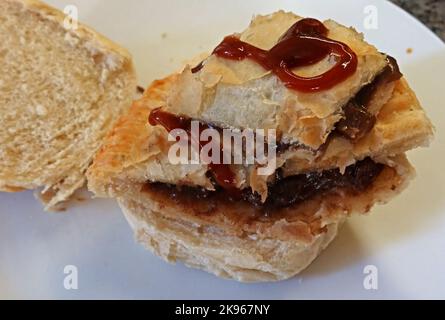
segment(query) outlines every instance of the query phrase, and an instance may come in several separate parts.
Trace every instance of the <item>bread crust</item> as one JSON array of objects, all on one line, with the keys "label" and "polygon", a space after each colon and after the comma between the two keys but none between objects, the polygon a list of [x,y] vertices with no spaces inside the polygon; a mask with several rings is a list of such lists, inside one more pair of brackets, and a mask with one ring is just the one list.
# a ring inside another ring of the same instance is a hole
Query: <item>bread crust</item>
[{"label": "bread crust", "polygon": [[[132,58],[128,50],[117,44],[85,24],[78,22],[78,28],[69,31],[81,38],[92,42],[95,48],[99,48],[106,52],[112,52],[116,54],[116,56],[125,61],[128,68],[132,70],[133,69]],[[28,10],[40,15],[43,20],[54,21],[61,25],[63,27],[66,16],[62,11],[50,6],[43,2],[38,0],[3,0],[12,3],[22,4],[24,10]]]}]

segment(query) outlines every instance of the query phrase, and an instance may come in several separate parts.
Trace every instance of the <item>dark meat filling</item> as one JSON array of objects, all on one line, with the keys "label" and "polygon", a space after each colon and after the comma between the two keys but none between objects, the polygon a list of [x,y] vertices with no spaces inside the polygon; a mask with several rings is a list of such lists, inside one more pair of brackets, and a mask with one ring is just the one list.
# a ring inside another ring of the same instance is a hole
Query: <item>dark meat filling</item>
[{"label": "dark meat filling", "polygon": [[259,194],[252,193],[251,189],[240,190],[238,196],[234,196],[218,186],[216,191],[209,191],[205,189],[197,187],[177,186],[158,183],[149,183],[148,187],[168,194],[171,199],[180,201],[185,197],[188,201],[219,200],[238,202],[238,201],[247,202],[267,212],[274,210],[290,207],[296,205],[317,195],[321,195],[338,188],[351,192],[362,192],[372,185],[372,184],[384,168],[384,164],[379,164],[368,158],[346,168],[345,174],[341,174],[338,169],[327,170],[320,172],[316,172],[288,177],[283,177],[281,171],[277,171],[276,178],[273,184],[269,185],[269,193],[268,198],[265,203],[262,203]]},{"label": "dark meat filling", "polygon": [[363,87],[354,98],[349,101],[343,109],[344,113],[344,117],[337,123],[335,132],[353,141],[360,139],[372,130],[376,121],[376,117],[367,111],[369,104],[378,90],[383,86],[395,81],[399,80],[402,76],[397,63],[395,59],[387,55],[388,64],[380,74],[375,78],[373,82]]},{"label": "dark meat filling", "polygon": [[346,188],[348,191],[359,192],[366,190],[380,173],[383,169],[384,165],[376,163],[368,157],[367,159],[360,161],[353,165],[347,167],[345,173],[341,174],[339,169],[326,170],[321,172],[315,172],[283,178],[280,170],[277,171],[275,182],[269,186],[268,198],[265,203],[261,203],[261,200],[258,194],[250,192],[245,192],[244,199],[255,205],[270,208],[280,208],[289,207],[293,205],[307,200],[316,195],[325,193],[335,188]]},{"label": "dark meat filling", "polygon": [[343,109],[344,117],[337,123],[335,133],[339,134],[353,141],[358,140],[362,138],[368,133],[372,130],[376,122],[376,117],[367,111],[367,108],[363,105],[358,103],[356,99],[351,99]]}]

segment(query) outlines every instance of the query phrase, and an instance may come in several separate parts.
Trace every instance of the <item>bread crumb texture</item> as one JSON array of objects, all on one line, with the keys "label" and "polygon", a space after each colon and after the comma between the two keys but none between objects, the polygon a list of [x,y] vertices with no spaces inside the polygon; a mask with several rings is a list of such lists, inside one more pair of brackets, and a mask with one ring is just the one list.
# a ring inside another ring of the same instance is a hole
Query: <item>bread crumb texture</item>
[{"label": "bread crumb texture", "polygon": [[85,180],[84,174],[107,131],[111,128],[115,120],[130,104],[136,85],[132,62],[128,53],[88,28],[81,25],[75,30],[66,30],[63,26],[64,14],[39,2],[20,0],[2,0],[0,6],[0,190],[7,191],[42,188],[41,193],[48,209],[65,200],[77,189],[83,185]]}]

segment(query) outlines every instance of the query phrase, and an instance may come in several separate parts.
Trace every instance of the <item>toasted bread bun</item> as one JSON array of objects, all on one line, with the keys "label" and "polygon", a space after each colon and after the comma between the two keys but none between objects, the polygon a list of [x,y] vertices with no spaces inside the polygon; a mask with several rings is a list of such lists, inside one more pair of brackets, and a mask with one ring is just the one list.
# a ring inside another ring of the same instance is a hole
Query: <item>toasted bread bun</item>
[{"label": "toasted bread bun", "polygon": [[114,193],[129,223],[135,232],[136,239],[157,255],[169,262],[183,262],[188,266],[202,269],[218,276],[245,282],[278,281],[292,277],[306,268],[335,237],[345,218],[352,214],[367,213],[374,204],[387,202],[404,189],[413,176],[413,170],[403,155],[387,161],[388,165],[369,189],[360,194],[350,194],[337,190],[322,196],[318,196],[295,207],[279,210],[267,216],[261,216],[251,204],[232,202],[223,199],[212,202],[178,199],[152,188],[148,188],[142,184],[131,184],[122,189],[116,188]]},{"label": "toasted bread bun", "polygon": [[77,189],[84,184],[86,171],[107,132],[114,124],[118,116],[130,106],[137,85],[131,57],[128,52],[87,27],[79,24],[77,30],[64,29],[65,14],[38,1],[26,0],[1,0],[0,6],[0,191],[16,191],[43,187],[42,195],[48,209],[65,200]]}]

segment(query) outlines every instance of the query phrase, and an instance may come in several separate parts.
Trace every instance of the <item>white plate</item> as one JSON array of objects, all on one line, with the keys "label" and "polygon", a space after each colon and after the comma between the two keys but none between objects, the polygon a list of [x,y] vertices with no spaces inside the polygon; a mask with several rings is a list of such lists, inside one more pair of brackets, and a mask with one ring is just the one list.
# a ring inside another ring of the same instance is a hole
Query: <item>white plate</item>
[{"label": "white plate", "polygon": [[[52,5],[62,8],[68,3],[78,5],[80,19],[128,48],[134,56],[141,84],[146,85],[152,80],[163,76],[180,67],[182,61],[203,51],[213,48],[225,35],[245,27],[253,14],[273,12],[278,9],[292,10],[302,15],[323,19],[332,18],[345,24],[355,26],[366,34],[366,38],[381,50],[395,56],[437,128],[437,135],[433,147],[412,152],[408,155],[418,170],[418,177],[406,192],[388,205],[375,208],[371,216],[353,218],[343,229],[335,242],[304,272],[294,279],[278,283],[248,285],[219,279],[203,272],[165,263],[134,242],[132,233],[114,200],[94,200],[75,203],[65,214],[45,214],[40,204],[34,200],[32,193],[0,194],[0,297],[7,298],[226,298],[234,299],[353,298],[445,298],[445,213],[444,130],[445,90],[444,84],[445,64],[445,46],[435,35],[409,15],[386,1],[354,0],[296,1],[222,0],[164,1],[146,0],[79,0],[61,1],[51,0]],[[78,270],[79,290],[66,290],[63,285],[65,265],[75,265]],[[363,270],[368,264],[378,267],[378,290],[366,290],[363,285],[364,277]],[[379,25],[377,30],[364,30],[365,7],[370,4],[377,8]],[[409,48],[413,49],[412,55],[405,52]]]}]

